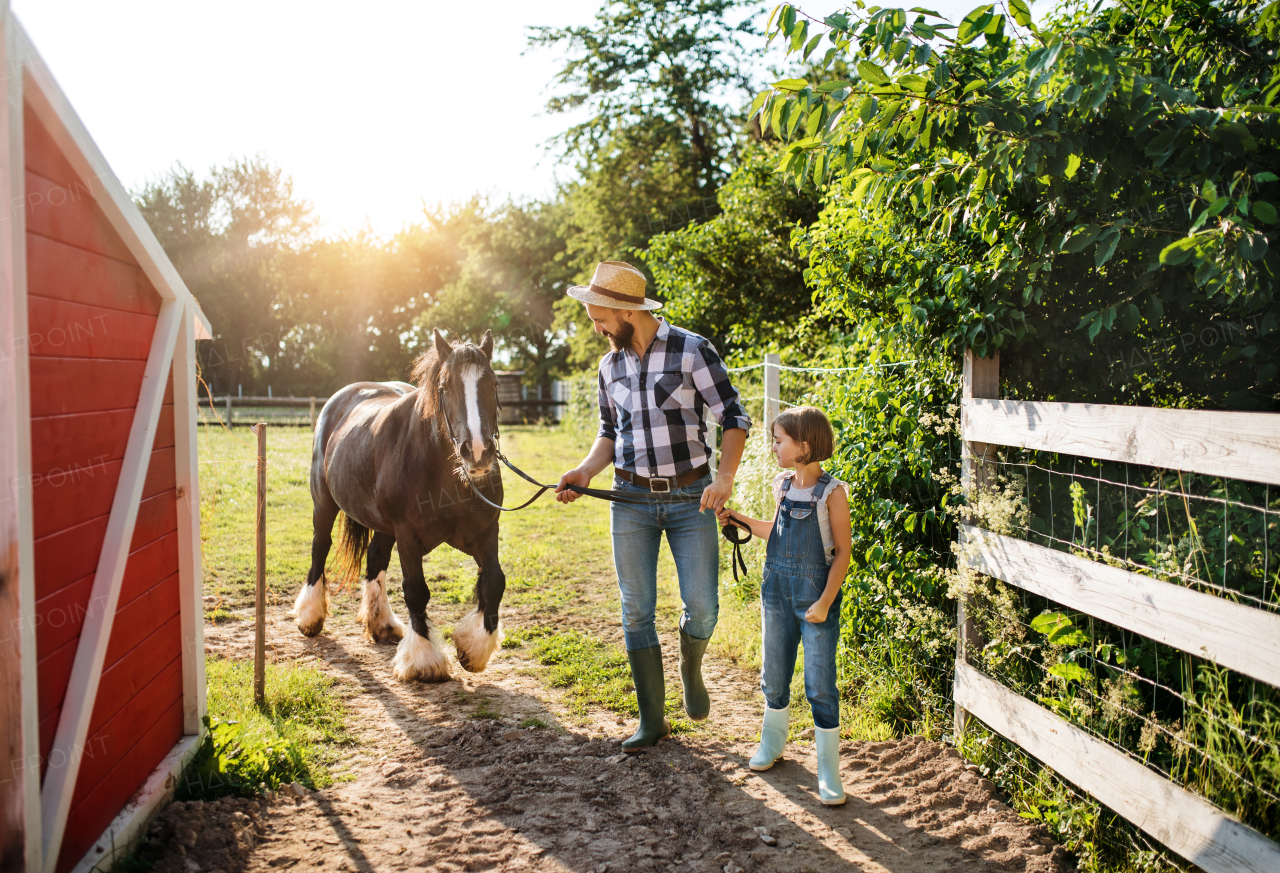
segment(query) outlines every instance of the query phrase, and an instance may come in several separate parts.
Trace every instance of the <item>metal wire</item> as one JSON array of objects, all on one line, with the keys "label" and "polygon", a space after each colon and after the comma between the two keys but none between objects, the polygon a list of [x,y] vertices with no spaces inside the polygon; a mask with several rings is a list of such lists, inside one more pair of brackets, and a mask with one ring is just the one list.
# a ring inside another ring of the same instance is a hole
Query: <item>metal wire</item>
[{"label": "metal wire", "polygon": [[[1212,764],[1221,768],[1271,799],[1280,802],[1280,797],[1269,791],[1185,739],[1177,735],[1159,722],[1158,717],[1152,718],[1126,707],[1120,702],[1102,697],[1079,682],[1079,689],[1104,705],[1119,709],[1159,730],[1173,740],[1193,751]],[[1158,689],[1177,697],[1185,703],[1187,699],[1181,693],[1166,685],[1131,673],[1117,666],[1099,661],[1091,655],[1085,654],[1090,660],[1109,670],[1116,670],[1141,679]],[[973,598],[968,605],[987,616],[993,616],[1002,621],[1012,621],[1033,632],[1039,634],[1033,627],[1017,618],[995,612]],[[1277,750],[1275,746],[1260,738],[1246,732],[1199,706],[1213,723],[1225,726],[1267,748]],[[1123,746],[1100,734],[1089,725],[1072,720],[1072,724],[1127,754],[1133,754]],[[1037,671],[1045,672],[1045,666],[1015,648],[1010,653],[1025,662]],[[1174,781],[1179,781],[1160,767],[1144,761],[1144,765]],[[1008,681],[1000,680],[1006,687],[1015,688]]]},{"label": "metal wire", "polygon": [[[1161,487],[1147,487],[1130,484],[1127,464],[1125,482],[1076,472],[1074,458],[1072,471],[1056,470],[1031,462],[994,458],[991,462],[1001,467],[1019,468],[1027,471],[1028,484],[1031,470],[1043,471],[1049,478],[1047,489],[1050,529],[1049,533],[1033,529],[1028,525],[1014,527],[1028,538],[1039,538],[1075,549],[1107,561],[1115,561],[1160,578],[1171,577],[1185,583],[1190,587],[1202,587],[1221,595],[1244,600],[1270,611],[1280,610],[1280,604],[1271,603],[1266,597],[1257,597],[1226,585],[1228,560],[1224,557],[1224,582],[1216,582],[1191,573],[1141,563],[1129,557],[1129,528],[1127,495],[1125,499],[1125,522],[1123,526],[1125,541],[1123,557],[1103,551],[1101,547],[1101,489],[1104,484],[1124,489],[1125,495],[1130,490],[1140,491],[1159,496],[1209,502],[1224,506],[1224,555],[1229,545],[1225,523],[1227,507],[1237,507],[1244,510],[1264,513],[1264,543],[1267,539],[1266,523],[1267,508],[1242,501],[1206,495],[1198,495],[1184,489],[1174,490]],[[1075,540],[1075,519],[1073,514],[1071,540],[1065,540],[1055,535],[1052,476],[1097,482],[1097,515],[1095,519],[1098,528],[1094,547]],[[1263,573],[1263,590],[1265,595],[1269,572],[1269,549],[1266,554]],[[1160,543],[1157,512],[1157,530],[1151,542]],[[1194,530],[1195,526],[1188,515],[1189,527]]]}]

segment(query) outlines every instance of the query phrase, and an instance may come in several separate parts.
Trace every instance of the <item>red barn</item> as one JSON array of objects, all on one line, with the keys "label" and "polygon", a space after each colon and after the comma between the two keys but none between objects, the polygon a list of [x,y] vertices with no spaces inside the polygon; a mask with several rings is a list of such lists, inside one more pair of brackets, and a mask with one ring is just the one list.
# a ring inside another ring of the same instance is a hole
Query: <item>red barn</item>
[{"label": "red barn", "polygon": [[0,115],[0,187],[6,205],[0,230],[0,550],[0,872],[63,873],[107,866],[172,790],[176,775],[197,744],[205,711],[194,345],[209,329],[199,308],[5,3],[1,37],[8,111]]}]

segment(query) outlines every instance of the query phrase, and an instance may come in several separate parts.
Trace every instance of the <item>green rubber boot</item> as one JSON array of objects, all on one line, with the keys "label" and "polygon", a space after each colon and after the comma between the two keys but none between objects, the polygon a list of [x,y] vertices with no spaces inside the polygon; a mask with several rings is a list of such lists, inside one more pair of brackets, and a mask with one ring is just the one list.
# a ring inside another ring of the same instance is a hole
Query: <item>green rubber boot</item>
[{"label": "green rubber boot", "polygon": [[709,696],[701,675],[701,663],[710,640],[695,638],[687,634],[681,629],[679,633],[680,649],[680,668],[683,690],[683,702],[686,713],[694,721],[704,720],[709,716],[710,703]]},{"label": "green rubber boot", "polygon": [[670,734],[670,726],[664,716],[665,684],[660,646],[627,652],[640,714],[640,725],[634,734],[622,743],[623,752],[634,753],[653,745]]}]

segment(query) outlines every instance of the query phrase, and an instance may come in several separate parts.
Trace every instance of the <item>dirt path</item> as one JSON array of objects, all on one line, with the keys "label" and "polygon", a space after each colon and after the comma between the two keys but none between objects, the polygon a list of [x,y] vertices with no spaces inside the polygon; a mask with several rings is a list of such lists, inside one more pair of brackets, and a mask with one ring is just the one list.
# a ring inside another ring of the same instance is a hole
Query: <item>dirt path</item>
[{"label": "dirt path", "polygon": [[[793,743],[775,769],[759,775],[745,769],[759,719],[754,676],[722,662],[707,665],[714,710],[709,731],[672,737],[643,755],[623,756],[616,743],[633,729],[608,711],[573,717],[559,692],[539,682],[540,669],[513,650],[503,650],[485,674],[472,675],[455,668],[455,680],[437,685],[401,684],[390,675],[391,647],[368,644],[359,635],[351,599],[342,598],[321,637],[302,639],[280,608],[273,610],[269,632],[276,659],[311,660],[362,689],[350,699],[352,728],[362,742],[346,763],[349,780],[300,798],[278,795],[262,800],[175,804],[160,818],[155,833],[172,841],[156,873],[261,873],[288,868],[346,871],[428,870],[701,871],[860,871],[900,873],[947,870],[1064,871],[1073,867],[1065,851],[999,801],[991,784],[975,776],[949,747],[913,738],[894,743],[844,743],[842,772],[849,802],[841,808],[818,804],[812,744]],[[248,657],[251,626],[231,622],[207,629],[209,651],[228,657]],[[604,616],[593,622],[578,612],[572,622],[606,640],[619,635]],[[674,640],[665,640],[669,682],[677,681]],[[549,728],[520,729],[522,720],[540,718]],[[517,627],[525,618],[517,608],[504,619]],[[469,718],[480,706],[502,718]]]}]

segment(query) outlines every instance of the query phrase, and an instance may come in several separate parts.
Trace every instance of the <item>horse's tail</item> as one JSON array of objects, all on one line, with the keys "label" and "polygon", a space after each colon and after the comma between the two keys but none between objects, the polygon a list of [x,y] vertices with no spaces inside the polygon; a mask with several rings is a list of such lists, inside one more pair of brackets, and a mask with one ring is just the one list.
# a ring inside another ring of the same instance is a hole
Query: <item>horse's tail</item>
[{"label": "horse's tail", "polygon": [[339,545],[339,557],[343,567],[343,578],[358,578],[366,554],[372,538],[372,531],[351,518],[347,513],[342,512],[342,526]]}]

